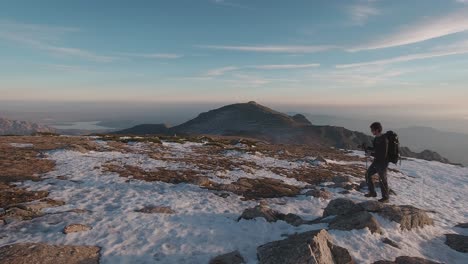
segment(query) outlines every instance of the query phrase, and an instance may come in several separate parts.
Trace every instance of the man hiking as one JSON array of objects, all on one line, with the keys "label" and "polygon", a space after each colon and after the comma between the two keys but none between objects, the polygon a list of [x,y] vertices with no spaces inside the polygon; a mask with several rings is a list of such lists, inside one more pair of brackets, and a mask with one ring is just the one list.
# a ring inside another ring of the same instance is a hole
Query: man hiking
[{"label": "man hiking", "polygon": [[382,125],[378,122],[373,122],[370,127],[372,133],[375,137],[373,141],[373,147],[366,147],[366,155],[370,155],[374,157],[374,160],[368,169],[366,173],[366,181],[369,189],[369,193],[365,194],[366,197],[377,197],[374,184],[372,180],[372,176],[377,173],[379,176],[379,180],[381,189],[382,197],[378,202],[387,203],[389,200],[389,189],[387,179],[387,170],[389,162],[388,157],[388,150],[389,142],[385,134],[382,134]]}]

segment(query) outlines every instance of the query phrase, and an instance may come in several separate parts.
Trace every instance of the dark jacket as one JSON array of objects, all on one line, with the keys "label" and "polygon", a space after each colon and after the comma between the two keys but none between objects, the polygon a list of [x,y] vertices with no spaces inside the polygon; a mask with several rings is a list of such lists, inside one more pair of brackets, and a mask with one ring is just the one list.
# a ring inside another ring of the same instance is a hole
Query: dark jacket
[{"label": "dark jacket", "polygon": [[379,165],[387,165],[388,163],[388,140],[384,133],[380,136],[378,136],[374,138],[373,143],[373,147],[370,147],[367,149],[371,151],[371,155],[374,156],[374,163],[378,164]]}]

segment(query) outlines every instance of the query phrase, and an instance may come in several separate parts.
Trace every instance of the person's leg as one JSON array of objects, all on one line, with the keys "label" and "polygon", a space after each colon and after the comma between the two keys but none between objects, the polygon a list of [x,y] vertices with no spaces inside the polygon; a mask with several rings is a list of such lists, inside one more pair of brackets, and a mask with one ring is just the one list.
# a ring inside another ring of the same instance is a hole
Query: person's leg
[{"label": "person's leg", "polygon": [[382,200],[388,200],[389,198],[389,190],[387,178],[387,167],[385,167],[378,170],[379,177],[379,180],[381,188],[382,198]]},{"label": "person's leg", "polygon": [[368,197],[373,196],[375,197],[376,195],[375,187],[373,182],[372,180],[372,176],[377,173],[377,171],[374,164],[371,164],[366,173],[366,181],[369,191]]}]

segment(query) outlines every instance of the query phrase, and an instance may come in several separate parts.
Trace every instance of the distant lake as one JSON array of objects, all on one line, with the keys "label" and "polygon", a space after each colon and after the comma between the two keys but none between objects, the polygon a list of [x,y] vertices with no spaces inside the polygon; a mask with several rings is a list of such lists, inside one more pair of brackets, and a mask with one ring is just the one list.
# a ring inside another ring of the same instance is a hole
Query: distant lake
[{"label": "distant lake", "polygon": [[87,130],[110,130],[114,128],[97,125],[102,121],[89,121],[87,122],[63,122],[55,124],[49,125],[52,127],[58,129],[68,129]]}]

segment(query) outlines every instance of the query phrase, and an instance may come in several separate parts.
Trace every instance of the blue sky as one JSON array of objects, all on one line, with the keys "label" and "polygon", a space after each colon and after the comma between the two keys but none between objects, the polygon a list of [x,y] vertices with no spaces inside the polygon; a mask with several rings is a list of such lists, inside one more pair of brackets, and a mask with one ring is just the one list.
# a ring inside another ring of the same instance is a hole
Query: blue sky
[{"label": "blue sky", "polygon": [[227,102],[255,100],[262,102],[309,104],[342,104],[353,105],[394,104],[410,106],[418,105],[444,107],[444,111],[468,116],[466,101],[468,94],[468,0],[375,0],[323,1],[301,0],[281,1],[209,0],[125,1],[64,1],[60,0],[22,1],[0,1],[0,100],[103,101],[208,101]]}]

